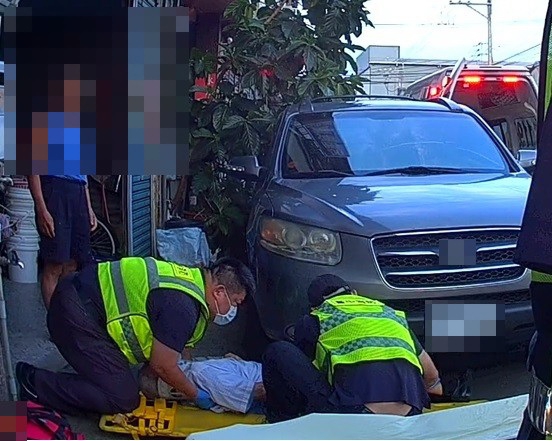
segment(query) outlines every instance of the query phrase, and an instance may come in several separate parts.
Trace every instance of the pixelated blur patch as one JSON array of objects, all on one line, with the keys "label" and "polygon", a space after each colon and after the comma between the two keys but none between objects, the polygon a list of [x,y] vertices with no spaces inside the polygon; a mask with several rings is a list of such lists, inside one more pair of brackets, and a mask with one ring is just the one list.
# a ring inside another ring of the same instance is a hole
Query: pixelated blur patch
[{"label": "pixelated blur patch", "polygon": [[439,245],[439,264],[443,266],[476,266],[477,244],[475,239],[441,239]]},{"label": "pixelated blur patch", "polygon": [[480,353],[493,353],[505,351],[505,303],[476,302],[436,300],[434,301],[426,301],[425,314],[425,349],[431,353],[459,352]]},{"label": "pixelated blur patch", "polygon": [[[0,402],[0,434],[25,434],[27,425],[27,409],[26,402]],[[8,439],[5,435],[0,435],[0,439]],[[17,436],[9,437],[9,439],[18,439],[18,435]]]}]

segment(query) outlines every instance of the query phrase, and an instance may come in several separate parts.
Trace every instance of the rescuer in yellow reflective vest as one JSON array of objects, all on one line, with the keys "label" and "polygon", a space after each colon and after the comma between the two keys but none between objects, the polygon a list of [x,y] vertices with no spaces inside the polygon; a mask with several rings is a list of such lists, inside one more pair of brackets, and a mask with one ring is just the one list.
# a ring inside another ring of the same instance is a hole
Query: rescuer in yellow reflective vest
[{"label": "rescuer in yellow reflective vest", "polygon": [[16,370],[22,400],[33,400],[63,412],[71,413],[77,410],[107,414],[132,412],[139,405],[139,387],[130,366],[146,363],[164,381],[206,410],[214,405],[210,396],[187,379],[178,366],[178,362],[188,349],[201,340],[210,321],[221,326],[230,323],[236,315],[238,305],[256,289],[254,279],[249,269],[240,262],[233,259],[221,259],[206,269],[192,268],[152,258],[127,257],[118,261],[93,264],[63,279],[56,288],[48,312],[48,325],[52,340],[77,374],[58,373],[36,368],[26,363],[17,363]]},{"label": "rescuer in yellow reflective vest", "polygon": [[402,415],[417,415],[430,405],[429,394],[442,395],[443,391],[438,372],[434,364],[409,328],[404,313],[393,309],[378,301],[358,295],[339,277],[329,274],[315,278],[307,291],[312,313],[303,316],[295,325],[293,338],[294,342],[278,342],[270,345],[263,356],[263,379],[266,391],[267,418],[271,423],[294,418],[311,413],[376,413]]}]

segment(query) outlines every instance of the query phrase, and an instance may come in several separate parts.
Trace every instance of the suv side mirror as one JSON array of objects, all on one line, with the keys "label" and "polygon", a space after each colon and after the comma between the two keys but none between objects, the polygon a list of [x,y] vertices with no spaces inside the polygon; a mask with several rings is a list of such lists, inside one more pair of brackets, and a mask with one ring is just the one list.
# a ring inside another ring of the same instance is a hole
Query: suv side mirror
[{"label": "suv side mirror", "polygon": [[537,154],[537,150],[525,150],[523,149],[518,151],[516,156],[519,164],[525,169],[529,172],[533,171],[536,164]]},{"label": "suv side mirror", "polygon": [[258,160],[256,156],[242,156],[238,157],[235,157],[230,160],[226,168],[228,173],[229,174],[237,178],[247,180],[258,180],[261,174],[262,167],[259,165]]}]

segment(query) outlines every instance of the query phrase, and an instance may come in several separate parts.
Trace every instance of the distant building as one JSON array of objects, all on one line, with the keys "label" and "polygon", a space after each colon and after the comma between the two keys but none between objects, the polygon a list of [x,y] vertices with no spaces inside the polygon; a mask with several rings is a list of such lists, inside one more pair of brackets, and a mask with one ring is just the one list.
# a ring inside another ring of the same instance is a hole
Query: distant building
[{"label": "distant building", "polygon": [[[401,88],[405,88],[415,81],[440,69],[447,67],[454,66],[458,60],[448,59],[422,59],[400,58],[400,46],[369,46],[364,52],[357,57],[357,62],[360,75],[367,79],[364,83],[364,89],[367,94],[374,95],[396,95]],[[529,67],[535,63],[529,62],[525,63],[521,62],[507,64],[514,65],[521,65]],[[470,64],[481,64],[480,61],[466,60]]]}]

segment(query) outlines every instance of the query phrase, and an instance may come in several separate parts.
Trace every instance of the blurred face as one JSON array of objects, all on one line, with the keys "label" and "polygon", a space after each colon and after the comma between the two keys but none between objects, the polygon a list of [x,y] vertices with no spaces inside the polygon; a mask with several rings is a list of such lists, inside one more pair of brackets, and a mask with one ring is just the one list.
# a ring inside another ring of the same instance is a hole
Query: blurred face
[{"label": "blurred face", "polygon": [[64,112],[80,112],[80,98],[81,94],[80,89],[81,87],[80,80],[76,79],[64,79],[64,93],[63,97],[64,103]]}]

